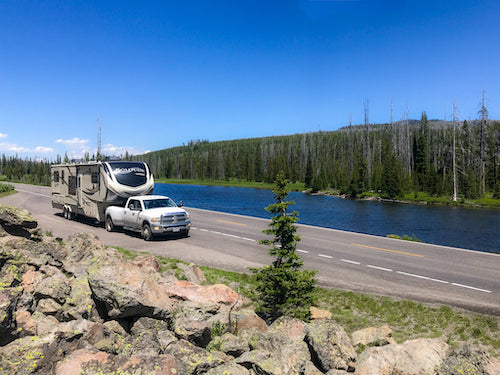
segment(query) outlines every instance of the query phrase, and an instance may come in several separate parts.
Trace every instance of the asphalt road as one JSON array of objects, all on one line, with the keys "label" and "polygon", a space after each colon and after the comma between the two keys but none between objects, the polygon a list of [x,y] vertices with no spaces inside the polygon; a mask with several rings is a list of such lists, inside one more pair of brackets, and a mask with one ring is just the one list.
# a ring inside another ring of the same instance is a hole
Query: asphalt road
[{"label": "asphalt road", "polygon": [[[321,285],[336,287],[341,289],[385,295],[431,303],[452,305],[479,312],[500,315],[500,255],[427,244],[417,243],[349,232],[303,225],[299,225],[299,233],[302,239],[298,245],[298,250],[303,259],[306,268],[319,270],[317,277]],[[10,196],[0,198],[0,202],[27,209],[34,215],[43,231],[51,232],[53,236],[65,238],[74,233],[85,232],[97,235],[104,244],[139,251],[144,251],[163,256],[223,269],[247,272],[249,267],[258,267],[269,264],[271,259],[267,254],[267,248],[257,242],[266,237],[261,231],[268,226],[269,220],[191,208],[186,208],[190,213],[193,225],[188,238],[167,237],[148,242],[143,241],[137,234],[126,232],[107,233],[102,226],[85,219],[70,221],[64,219],[60,211],[52,208],[50,188],[18,184],[14,184],[18,193]]]}]

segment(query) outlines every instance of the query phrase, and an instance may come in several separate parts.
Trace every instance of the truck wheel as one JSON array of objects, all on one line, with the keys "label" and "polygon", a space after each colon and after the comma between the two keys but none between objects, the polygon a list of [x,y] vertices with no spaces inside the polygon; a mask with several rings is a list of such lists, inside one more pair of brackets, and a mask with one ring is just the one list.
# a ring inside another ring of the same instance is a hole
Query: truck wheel
[{"label": "truck wheel", "polygon": [[112,221],[111,217],[107,216],[105,222],[105,228],[108,232],[112,232],[114,229],[114,225]]},{"label": "truck wheel", "polygon": [[142,232],[142,236],[145,241],[150,241],[152,238],[152,234],[150,226],[147,223],[143,225]]}]

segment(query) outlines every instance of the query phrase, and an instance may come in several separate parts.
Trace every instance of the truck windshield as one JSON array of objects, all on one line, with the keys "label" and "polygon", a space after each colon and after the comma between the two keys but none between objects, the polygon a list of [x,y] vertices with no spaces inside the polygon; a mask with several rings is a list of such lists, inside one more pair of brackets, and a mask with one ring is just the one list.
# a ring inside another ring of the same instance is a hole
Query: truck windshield
[{"label": "truck windshield", "polygon": [[176,205],[171,199],[165,198],[167,199],[157,199],[145,200],[144,203],[145,209],[159,208],[168,207],[176,207]]}]

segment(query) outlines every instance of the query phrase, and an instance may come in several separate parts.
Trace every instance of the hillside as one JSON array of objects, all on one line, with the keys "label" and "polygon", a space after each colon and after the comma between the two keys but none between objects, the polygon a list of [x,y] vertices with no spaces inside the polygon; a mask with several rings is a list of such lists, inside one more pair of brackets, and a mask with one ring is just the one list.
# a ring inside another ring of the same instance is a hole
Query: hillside
[{"label": "hillside", "polygon": [[328,187],[353,196],[369,191],[379,192],[386,198],[403,197],[405,193],[423,192],[431,196],[452,196],[456,185],[458,198],[475,199],[489,195],[495,197],[500,197],[500,121],[471,121],[455,122],[455,132],[453,122],[426,119],[425,112],[420,120],[411,120],[388,124],[346,126],[336,131],[321,131],[312,133],[212,142],[204,140],[196,140],[182,146],[148,153],[132,158],[148,162],[157,178],[195,179],[213,181],[235,180],[272,182],[279,171],[283,170],[291,181],[305,183],[306,187],[318,190]]}]

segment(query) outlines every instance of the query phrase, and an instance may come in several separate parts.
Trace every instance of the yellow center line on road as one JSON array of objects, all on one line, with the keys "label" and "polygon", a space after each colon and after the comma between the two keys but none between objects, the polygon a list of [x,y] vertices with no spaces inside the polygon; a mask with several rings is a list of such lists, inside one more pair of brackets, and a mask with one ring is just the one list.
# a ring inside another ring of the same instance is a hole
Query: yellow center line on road
[{"label": "yellow center line on road", "polygon": [[239,223],[230,221],[222,220],[219,219],[216,221],[220,222],[234,225],[243,226],[247,226],[247,224]]},{"label": "yellow center line on road", "polygon": [[393,250],[375,247],[359,244],[353,243],[351,244],[353,245],[368,248],[377,250],[395,253],[405,255],[424,258],[424,255],[417,254],[404,252]]}]

